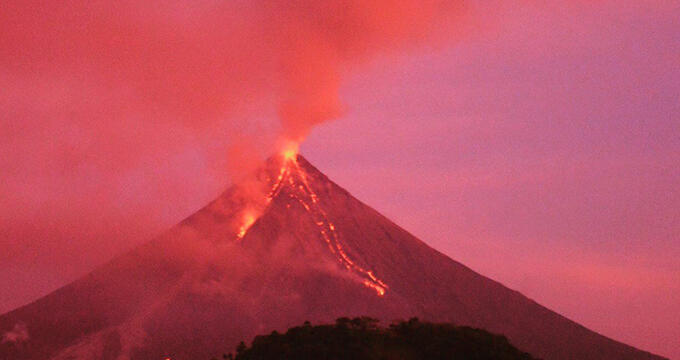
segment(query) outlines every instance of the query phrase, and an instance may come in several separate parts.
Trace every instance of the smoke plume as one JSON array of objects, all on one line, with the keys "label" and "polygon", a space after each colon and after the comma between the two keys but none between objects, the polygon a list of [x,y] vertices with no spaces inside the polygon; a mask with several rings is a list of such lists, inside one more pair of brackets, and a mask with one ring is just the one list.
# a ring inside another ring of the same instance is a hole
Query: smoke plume
[{"label": "smoke plume", "polygon": [[26,258],[37,264],[59,263],[55,256],[89,249],[88,256],[63,260],[62,271],[73,277],[94,258],[100,261],[175,222],[225,187],[228,177],[243,173],[284,144],[301,142],[314,126],[342,115],[344,107],[337,93],[344,77],[361,65],[386,55],[446,39],[453,34],[462,11],[461,1],[403,0],[184,1],[100,1],[70,0],[57,2],[28,0],[6,2],[0,12],[0,165],[2,179],[0,187],[0,265],[0,271],[21,271]]}]

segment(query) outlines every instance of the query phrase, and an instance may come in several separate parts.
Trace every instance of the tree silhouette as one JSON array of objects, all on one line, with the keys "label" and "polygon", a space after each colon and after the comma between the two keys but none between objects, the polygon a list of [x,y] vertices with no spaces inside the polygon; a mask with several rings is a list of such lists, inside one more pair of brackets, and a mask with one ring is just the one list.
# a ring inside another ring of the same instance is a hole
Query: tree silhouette
[{"label": "tree silhouette", "polygon": [[[416,318],[395,322],[386,328],[380,327],[378,320],[367,317],[348,318],[344,317],[336,320],[335,324],[313,326],[307,321],[301,326],[291,328],[282,334],[274,331],[268,335],[256,336],[249,348],[241,341],[232,360],[314,360],[318,359],[337,360],[349,359],[356,360],[428,360],[459,359],[482,360],[533,360],[532,356],[519,350],[510,344],[505,336],[492,334],[484,330],[469,327],[423,322]],[[224,359],[232,359],[231,354]]]}]

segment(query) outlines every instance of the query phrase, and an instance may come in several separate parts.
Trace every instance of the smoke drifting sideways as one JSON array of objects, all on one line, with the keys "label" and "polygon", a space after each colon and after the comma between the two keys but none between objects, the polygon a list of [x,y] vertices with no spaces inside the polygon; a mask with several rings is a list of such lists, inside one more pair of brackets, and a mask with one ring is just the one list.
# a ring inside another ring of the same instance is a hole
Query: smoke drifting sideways
[{"label": "smoke drifting sideways", "polygon": [[461,1],[425,0],[385,0],[163,1],[100,1],[70,0],[59,2],[29,0],[3,3],[0,20],[0,166],[3,175],[0,187],[0,264],[0,271],[14,270],[19,262],[54,263],[60,253],[82,252],[64,262],[69,270],[88,265],[88,256],[101,259],[167,226],[215,195],[232,177],[245,172],[285,143],[300,143],[314,126],[340,116],[344,110],[338,94],[342,79],[361,65],[384,56],[440,43],[456,36],[466,9]]}]

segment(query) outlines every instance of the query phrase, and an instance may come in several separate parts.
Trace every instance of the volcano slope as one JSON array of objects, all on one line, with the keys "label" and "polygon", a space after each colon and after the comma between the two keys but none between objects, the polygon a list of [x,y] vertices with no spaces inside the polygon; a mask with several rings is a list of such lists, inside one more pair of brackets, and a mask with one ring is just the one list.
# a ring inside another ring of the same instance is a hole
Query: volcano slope
[{"label": "volcano slope", "polygon": [[506,336],[518,348],[545,359],[662,359],[598,334],[473,271],[433,249],[340,188],[298,154],[270,158],[259,170],[159,237],[115,259],[86,276],[34,302],[0,317],[0,359],[208,359],[258,334],[284,329],[307,320],[325,324],[339,317],[369,316],[386,321],[413,317],[481,328]]}]

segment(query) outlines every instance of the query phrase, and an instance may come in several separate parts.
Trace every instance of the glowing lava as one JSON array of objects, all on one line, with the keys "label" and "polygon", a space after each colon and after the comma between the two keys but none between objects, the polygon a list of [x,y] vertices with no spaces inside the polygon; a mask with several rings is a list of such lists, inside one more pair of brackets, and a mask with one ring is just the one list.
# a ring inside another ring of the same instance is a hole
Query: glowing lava
[{"label": "glowing lava", "polygon": [[284,159],[284,162],[283,167],[286,167],[288,162],[291,161],[296,161],[296,158],[298,153],[299,147],[297,143],[291,142],[289,142],[284,145],[282,152],[282,155]]},{"label": "glowing lava", "polygon": [[257,217],[254,213],[250,211],[246,211],[244,215],[243,223],[239,229],[239,231],[237,234],[237,239],[241,239],[244,237],[248,230],[257,219]]},{"label": "glowing lava", "polygon": [[288,168],[284,173],[290,174],[287,178],[291,188],[299,191],[291,192],[290,196],[299,202],[310,215],[317,226],[322,237],[326,243],[331,253],[335,255],[337,260],[349,271],[353,272],[364,278],[362,283],[366,286],[376,291],[379,296],[383,296],[388,286],[369,271],[356,264],[345,252],[341,243],[334,224],[329,220],[328,216],[319,203],[319,198],[312,188],[305,172],[300,166],[295,155],[294,157],[285,161],[284,168]]},{"label": "glowing lava", "polygon": [[283,152],[283,156],[285,161],[294,160],[297,154],[297,152],[293,149],[288,149]]},{"label": "glowing lava", "polygon": [[[276,179],[269,179],[272,184],[264,202],[267,207],[280,193],[287,183],[290,190],[288,196],[301,204],[304,209],[312,218],[329,250],[343,267],[363,278],[362,284],[376,292],[378,296],[383,296],[388,288],[387,284],[375,276],[372,271],[364,269],[353,261],[345,251],[337,233],[335,225],[330,221],[328,216],[319,203],[319,198],[312,188],[305,172],[300,166],[297,159],[297,145],[288,146],[281,152],[282,164]],[[255,212],[245,211],[243,222],[237,234],[237,239],[242,239],[258,217]]]},{"label": "glowing lava", "polygon": [[330,251],[335,255],[337,259],[346,269],[355,273],[364,278],[362,283],[366,286],[374,290],[380,296],[384,295],[388,286],[370,271],[363,268],[354,262],[346,253],[340,241],[334,225],[329,219],[327,214],[319,204],[319,198],[312,188],[303,169],[300,167],[296,157],[290,160],[295,174],[301,183],[296,186],[294,176],[289,176],[288,181],[293,189],[298,189],[304,196],[299,196],[292,192],[291,196],[300,202],[313,219],[316,224],[319,228],[320,233],[328,246]]}]

